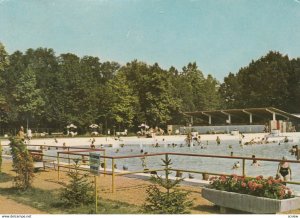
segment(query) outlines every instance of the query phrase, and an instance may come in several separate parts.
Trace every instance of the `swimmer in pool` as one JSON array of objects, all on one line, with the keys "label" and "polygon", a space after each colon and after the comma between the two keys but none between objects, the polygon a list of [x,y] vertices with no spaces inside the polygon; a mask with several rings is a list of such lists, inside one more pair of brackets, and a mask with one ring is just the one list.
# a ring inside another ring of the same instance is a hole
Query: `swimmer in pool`
[{"label": "swimmer in pool", "polygon": [[255,159],[255,155],[252,155],[253,161],[251,164],[251,166],[260,166],[260,163]]}]

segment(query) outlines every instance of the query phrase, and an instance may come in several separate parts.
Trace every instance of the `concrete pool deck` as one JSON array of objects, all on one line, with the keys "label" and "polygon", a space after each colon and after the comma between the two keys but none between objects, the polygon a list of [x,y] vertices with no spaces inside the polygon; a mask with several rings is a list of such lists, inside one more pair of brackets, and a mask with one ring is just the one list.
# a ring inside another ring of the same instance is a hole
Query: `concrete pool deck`
[{"label": "concrete pool deck", "polygon": [[[162,136],[156,136],[153,138],[148,138],[133,136],[120,137],[120,141],[115,139],[114,137],[104,137],[106,136],[98,137],[61,137],[57,138],[57,144],[54,140],[54,138],[34,138],[27,144],[32,145],[48,145],[63,146],[63,143],[66,143],[66,146],[89,146],[91,143],[91,139],[96,139],[94,144],[100,146],[101,144],[106,145],[110,144],[114,147],[115,146],[119,146],[119,144],[123,144],[127,145],[134,144],[138,144],[149,145],[157,143],[161,145],[166,145],[173,142],[179,142],[184,141],[187,135],[164,135]],[[267,136],[270,141],[274,140],[278,141],[283,140],[286,135],[292,142],[296,143],[300,143],[300,132],[290,132],[288,133],[280,133],[280,136],[273,137],[268,133],[248,133],[243,134],[245,138],[241,138],[241,135],[221,134],[201,134],[201,142],[205,144],[206,141],[212,142],[211,141],[215,142],[217,135],[220,139],[222,143],[222,141],[242,140],[242,142],[248,142],[253,139],[258,141]],[[9,145],[9,139],[2,139],[1,142],[2,145]]]}]

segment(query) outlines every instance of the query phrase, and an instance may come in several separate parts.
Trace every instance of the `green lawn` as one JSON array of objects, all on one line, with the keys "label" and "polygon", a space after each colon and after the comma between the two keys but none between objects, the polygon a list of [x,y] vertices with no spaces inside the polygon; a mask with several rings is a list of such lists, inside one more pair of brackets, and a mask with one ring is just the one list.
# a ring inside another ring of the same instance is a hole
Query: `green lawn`
[{"label": "green lawn", "polygon": [[[61,202],[59,198],[59,190],[45,190],[34,188],[28,190],[23,192],[21,192],[13,188],[0,188],[0,194],[16,201],[23,204],[28,205],[35,208],[50,214],[85,214],[94,213],[94,205],[83,206],[74,208],[66,208]],[[98,205],[98,214],[137,214],[142,213],[141,208],[134,205],[132,205],[121,202],[106,200],[100,198]]]},{"label": "green lawn", "polygon": [[0,183],[9,182],[7,181],[12,181],[13,180],[13,176],[10,175],[6,173],[0,172]]}]

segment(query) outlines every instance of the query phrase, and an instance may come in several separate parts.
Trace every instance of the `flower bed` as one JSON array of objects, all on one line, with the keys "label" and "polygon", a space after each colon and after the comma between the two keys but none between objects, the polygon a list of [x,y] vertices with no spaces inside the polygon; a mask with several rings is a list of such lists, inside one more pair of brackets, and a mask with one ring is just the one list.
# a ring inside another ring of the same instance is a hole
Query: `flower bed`
[{"label": "flower bed", "polygon": [[300,208],[300,198],[296,197],[287,199],[272,199],[263,197],[259,197],[250,195],[224,191],[213,189],[206,188],[202,188],[202,197],[220,207],[220,213],[232,213],[232,210],[228,210],[228,208],[236,210],[243,212],[258,214],[274,214],[294,210]]},{"label": "flower bed", "polygon": [[279,179],[275,179],[271,177],[264,179],[262,175],[255,178],[243,177],[235,175],[231,176],[227,176],[213,177],[210,180],[210,185],[206,188],[209,188],[224,191],[250,195],[274,199],[286,199],[294,197],[291,190],[281,183],[283,182]]},{"label": "flower bed", "polygon": [[231,176],[227,176],[213,177],[210,179],[210,183],[207,187],[202,189],[202,197],[210,201],[219,206],[221,213],[226,213],[228,208],[257,214],[270,213],[275,213],[293,210],[300,208],[300,198],[293,196],[292,192],[289,188],[282,184],[282,181],[271,177],[264,179],[262,175],[255,178],[250,178],[233,175]]}]

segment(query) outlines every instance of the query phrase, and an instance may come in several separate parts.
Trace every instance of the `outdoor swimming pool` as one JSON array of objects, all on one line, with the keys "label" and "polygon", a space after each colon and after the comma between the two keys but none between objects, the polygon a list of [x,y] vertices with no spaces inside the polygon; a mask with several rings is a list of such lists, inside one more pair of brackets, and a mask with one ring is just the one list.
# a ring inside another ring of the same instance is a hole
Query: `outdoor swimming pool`
[{"label": "outdoor swimming pool", "polygon": [[[124,137],[120,141],[110,138],[100,137],[96,138],[95,147],[100,148],[104,146],[107,156],[117,156],[140,155],[146,152],[149,154],[153,153],[168,152],[200,154],[220,155],[230,156],[232,151],[234,156],[239,156],[250,157],[254,155],[258,158],[268,158],[281,159],[284,155],[290,160],[296,160],[295,156],[290,154],[289,151],[295,143],[299,145],[299,135],[295,136],[297,141],[289,143],[274,143],[246,145],[240,146],[238,137],[227,135],[220,135],[221,139],[221,144],[217,146],[216,139],[216,135],[202,135],[202,145],[198,146],[188,147],[184,140],[186,136],[171,136],[157,137],[156,139],[150,138]],[[173,165],[170,167],[188,170],[204,171],[216,173],[237,174],[242,176],[242,160],[236,159],[213,158],[184,156],[176,156],[170,155]],[[263,175],[265,177],[276,175],[278,162],[260,161],[260,166],[251,166],[252,160],[246,160],[246,175],[251,176]],[[137,158],[117,159],[115,161],[118,170],[123,170],[123,165],[130,171],[143,171],[142,161],[140,157]],[[68,146],[90,148],[91,138],[59,138],[57,146],[61,146],[65,141]],[[146,157],[147,168],[152,169],[162,168],[162,159],[166,157],[162,156],[150,156]],[[300,181],[300,164],[293,163],[290,164],[292,171],[292,181]],[[41,145],[54,145],[54,139],[42,139],[33,141],[32,144]],[[52,147],[43,151],[45,155],[56,156],[58,151],[63,151],[62,148],[56,149]],[[246,135],[247,141],[251,140],[253,137],[262,138],[263,135]],[[236,161],[240,162],[241,167],[237,169],[231,169]],[[300,192],[300,185],[287,185],[294,189]],[[202,179],[202,175],[193,173],[194,179]],[[107,158],[107,168],[111,168],[111,160]],[[188,173],[183,173],[183,177],[188,178]],[[81,158],[81,156],[74,156],[70,155],[70,157],[77,158]],[[157,142],[160,147],[154,147]],[[4,153],[10,148],[6,147]],[[175,172],[172,172],[172,176],[175,176]],[[60,154],[61,157],[68,155]],[[68,160],[60,159],[61,162]]]},{"label": "outdoor swimming pool", "polygon": [[[223,140],[219,146],[215,141],[215,140],[203,141],[201,146],[188,147],[182,138],[175,139],[177,140],[163,142],[159,140],[159,147],[153,147],[155,141],[132,141],[128,140],[119,143],[124,146],[116,147],[111,147],[105,146],[106,154],[108,156],[117,156],[138,155],[148,151],[148,154],[164,152],[190,153],[197,154],[224,155],[230,156],[232,151],[234,156],[241,156],[250,157],[254,155],[258,158],[269,158],[280,159],[285,156],[290,160],[296,160],[295,156],[290,154],[289,151],[294,143],[281,143],[257,144],[240,146],[239,140]],[[189,170],[205,171],[217,173],[235,174],[242,175],[242,167],[237,169],[232,169],[233,164],[238,160],[242,166],[242,160],[234,159],[212,158],[202,157],[174,156],[170,155],[173,165],[171,167]],[[271,176],[275,177],[277,171],[278,163],[265,161],[260,161],[260,166],[251,166],[252,160],[246,160],[246,175],[253,176],[262,175],[265,177]],[[129,158],[127,159],[119,159],[115,160],[118,170],[122,170],[124,166],[128,167],[128,171],[143,170],[141,158]],[[161,168],[163,156],[151,156],[146,158],[147,168],[153,169],[157,168]],[[290,165],[292,169],[292,177],[293,181],[300,181],[300,164],[291,163]],[[57,150],[47,150],[44,154],[56,155]],[[295,190],[300,191],[300,186],[296,185],[288,185]],[[197,179],[201,179],[203,175],[197,174],[192,175]],[[111,160],[107,160],[108,168],[111,168]],[[183,173],[183,177],[188,178],[188,173]],[[81,146],[89,148],[86,144]],[[96,145],[96,148],[100,148],[100,145]],[[175,172],[171,173],[174,177]]]}]

